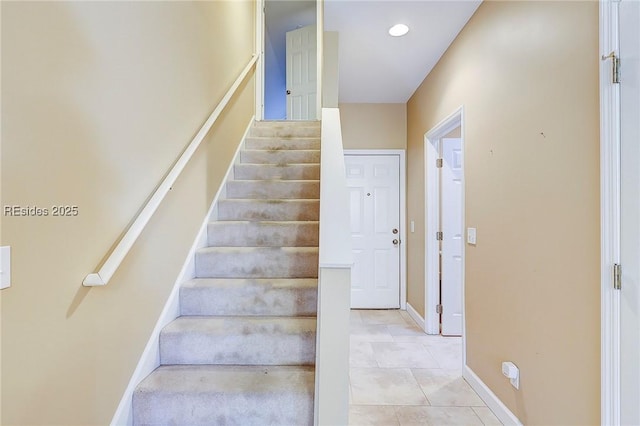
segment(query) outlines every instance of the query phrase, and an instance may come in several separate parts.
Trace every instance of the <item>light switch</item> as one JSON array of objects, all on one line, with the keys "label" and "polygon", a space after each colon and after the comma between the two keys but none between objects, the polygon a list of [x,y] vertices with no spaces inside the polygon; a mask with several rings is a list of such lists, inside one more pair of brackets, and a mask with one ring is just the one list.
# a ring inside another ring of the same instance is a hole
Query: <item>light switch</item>
[{"label": "light switch", "polygon": [[410,232],[413,233],[415,232],[415,222],[412,220],[410,223]]},{"label": "light switch", "polygon": [[476,228],[468,228],[467,231],[467,243],[473,245],[477,244],[476,243]]},{"label": "light switch", "polygon": [[11,283],[11,262],[10,255],[11,253],[10,246],[4,246],[0,248],[0,289],[4,289],[10,287]]}]

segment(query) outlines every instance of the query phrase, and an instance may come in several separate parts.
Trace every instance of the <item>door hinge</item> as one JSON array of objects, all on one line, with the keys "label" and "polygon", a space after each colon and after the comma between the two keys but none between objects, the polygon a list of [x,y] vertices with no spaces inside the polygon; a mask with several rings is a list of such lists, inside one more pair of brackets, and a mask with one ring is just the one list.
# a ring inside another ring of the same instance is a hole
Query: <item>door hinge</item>
[{"label": "door hinge", "polygon": [[443,308],[442,304],[438,304],[437,306],[436,304],[436,313],[438,314],[442,314],[443,312]]},{"label": "door hinge", "polygon": [[437,159],[436,160],[436,167],[438,168],[442,168],[443,166],[443,159],[441,158]]},{"label": "door hinge", "polygon": [[443,232],[441,231],[437,231],[436,234],[436,240],[438,241],[442,241],[443,239]]},{"label": "door hinge", "polygon": [[610,58],[612,61],[612,83],[615,84],[619,84],[620,82],[620,58],[616,55],[614,51],[613,51],[608,55],[602,55],[601,59],[604,61]]},{"label": "door hinge", "polygon": [[614,289],[619,290],[621,289],[621,276],[622,272],[620,264],[614,264],[613,269],[613,283]]}]

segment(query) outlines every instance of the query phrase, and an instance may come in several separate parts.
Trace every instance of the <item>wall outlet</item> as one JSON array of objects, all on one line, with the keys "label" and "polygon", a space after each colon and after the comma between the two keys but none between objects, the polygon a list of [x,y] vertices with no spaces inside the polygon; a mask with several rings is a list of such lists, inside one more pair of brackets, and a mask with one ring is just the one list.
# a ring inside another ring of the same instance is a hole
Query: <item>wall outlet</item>
[{"label": "wall outlet", "polygon": [[519,370],[517,366],[511,362],[502,362],[502,372],[504,376],[510,379],[511,385],[517,389],[519,389]]},{"label": "wall outlet", "polygon": [[10,246],[4,246],[0,248],[0,289],[4,289],[10,287],[11,283],[11,258],[10,260],[11,253]]}]

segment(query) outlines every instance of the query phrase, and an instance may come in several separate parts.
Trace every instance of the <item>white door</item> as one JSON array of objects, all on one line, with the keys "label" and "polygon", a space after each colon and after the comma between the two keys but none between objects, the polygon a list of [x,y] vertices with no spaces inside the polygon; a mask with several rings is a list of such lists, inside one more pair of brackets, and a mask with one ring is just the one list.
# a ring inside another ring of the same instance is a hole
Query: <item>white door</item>
[{"label": "white door", "polygon": [[317,38],[316,25],[311,25],[287,32],[286,37],[286,74],[287,96],[287,120],[316,120],[317,64]]},{"label": "white door", "polygon": [[351,212],[351,232],[354,261],[352,273],[351,307],[369,309],[400,308],[400,220],[399,189],[400,160],[398,155],[345,155],[347,184],[349,188]]},{"label": "white door", "polygon": [[621,425],[640,425],[640,204],[640,21],[640,2],[633,0],[623,0],[620,4],[620,53],[621,139],[621,245],[620,260],[622,267],[622,281],[620,306],[621,352],[620,374],[621,384]]},{"label": "white door", "polygon": [[441,322],[441,335],[458,336],[462,334],[462,261],[463,239],[462,208],[462,161],[461,140],[457,138],[443,138],[440,145],[442,150],[441,157],[443,161],[440,169],[441,177],[441,229],[442,233],[441,252],[441,303],[442,307]]}]

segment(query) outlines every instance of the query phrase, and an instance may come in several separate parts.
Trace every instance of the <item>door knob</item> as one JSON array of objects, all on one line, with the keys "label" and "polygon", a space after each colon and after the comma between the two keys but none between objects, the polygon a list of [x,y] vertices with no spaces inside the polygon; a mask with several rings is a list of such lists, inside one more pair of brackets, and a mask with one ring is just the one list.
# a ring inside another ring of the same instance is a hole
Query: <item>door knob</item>
[{"label": "door knob", "polygon": [[397,228],[394,228],[392,231],[393,234],[398,234],[398,232],[399,232]]},{"label": "door knob", "polygon": [[291,91],[290,90],[286,90],[286,94],[289,95],[291,94]]},{"label": "door knob", "polygon": [[395,245],[398,245],[399,244],[399,240],[397,239],[395,239],[391,242]]}]

